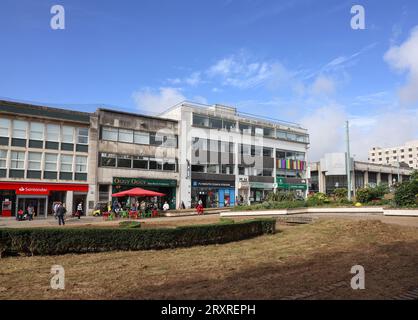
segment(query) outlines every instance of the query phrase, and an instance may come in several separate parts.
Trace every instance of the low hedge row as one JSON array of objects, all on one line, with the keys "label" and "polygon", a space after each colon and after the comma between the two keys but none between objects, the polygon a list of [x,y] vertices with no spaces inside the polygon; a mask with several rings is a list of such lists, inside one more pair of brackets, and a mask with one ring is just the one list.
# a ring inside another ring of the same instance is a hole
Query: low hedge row
[{"label": "low hedge row", "polygon": [[219,244],[246,239],[261,235],[275,232],[275,219],[255,219],[239,222],[192,226],[185,226],[174,228],[146,229],[126,228],[45,228],[10,229],[0,229],[0,255],[4,256],[12,254],[37,255],[54,255],[70,253],[77,253],[100,252],[116,250],[138,250],[161,249],[184,247],[199,245]]}]

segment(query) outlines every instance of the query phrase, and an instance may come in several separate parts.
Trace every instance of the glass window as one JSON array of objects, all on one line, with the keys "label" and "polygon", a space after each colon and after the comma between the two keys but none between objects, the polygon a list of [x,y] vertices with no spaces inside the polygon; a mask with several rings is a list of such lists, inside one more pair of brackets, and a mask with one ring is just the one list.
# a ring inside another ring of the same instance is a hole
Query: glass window
[{"label": "glass window", "polygon": [[209,140],[209,150],[212,152],[218,152],[219,149],[218,140]]},{"label": "glass window", "polygon": [[11,168],[14,169],[24,169],[25,153],[26,152],[20,152],[12,151],[11,154]]},{"label": "glass window", "polygon": [[114,154],[102,153],[100,157],[100,165],[104,167],[115,167],[116,165],[116,155]]},{"label": "glass window", "polygon": [[61,155],[60,171],[63,172],[71,172],[73,171],[72,167],[73,161],[73,156],[71,155]]},{"label": "glass window", "polygon": [[28,170],[41,170],[41,163],[42,153],[33,152],[29,152],[28,155]]},{"label": "glass window", "polygon": [[207,150],[207,140],[202,138],[192,138],[192,150],[196,151],[197,150]]},{"label": "glass window", "polygon": [[276,137],[280,139],[287,139],[287,137],[286,132],[277,130],[276,133]]},{"label": "glass window", "polygon": [[117,167],[120,168],[132,168],[132,157],[128,155],[118,155]]},{"label": "glass window", "polygon": [[245,173],[245,167],[241,166],[239,166],[238,169],[238,174],[240,175],[244,175]]},{"label": "glass window", "polygon": [[142,144],[149,145],[150,143],[150,137],[149,132],[145,132],[135,131],[134,134],[134,143],[138,144]]},{"label": "glass window", "polygon": [[34,140],[44,140],[44,125],[45,124],[41,123],[32,122],[30,125],[30,130],[29,139]]},{"label": "glass window", "polygon": [[87,172],[87,157],[83,156],[76,156],[76,172],[83,173]]},{"label": "glass window", "polygon": [[251,155],[251,147],[250,145],[242,144],[241,145],[241,154],[244,155]]},{"label": "glass window", "polygon": [[251,146],[251,156],[261,156],[263,151],[263,148],[260,146]]},{"label": "glass window", "polygon": [[281,150],[276,150],[276,158],[279,159],[286,159],[286,152]]},{"label": "glass window", "polygon": [[204,171],[204,166],[202,165],[192,165],[191,170],[193,172],[199,172],[203,173]]},{"label": "glass window", "polygon": [[56,171],[57,169],[57,154],[50,154],[46,153],[45,156],[45,171]]},{"label": "glass window", "polygon": [[148,157],[135,156],[134,158],[133,156],[133,168],[142,169],[148,169]]},{"label": "glass window", "polygon": [[263,150],[263,156],[266,157],[273,157],[273,150],[272,148],[264,147]]},{"label": "glass window", "polygon": [[193,114],[193,125],[208,127],[209,125],[209,121],[208,117],[202,116],[195,114]]},{"label": "glass window", "polygon": [[163,166],[163,170],[168,171],[175,171],[176,167],[176,164],[174,159],[166,159],[165,161],[164,159]]},{"label": "glass window", "polygon": [[26,139],[26,129],[27,131],[28,122],[24,121],[17,120],[13,120],[13,133],[12,137],[15,138]]},{"label": "glass window", "polygon": [[217,165],[211,164],[207,166],[207,173],[212,173],[214,174],[219,173],[219,166]]},{"label": "glass window", "polygon": [[0,136],[5,137],[9,137],[10,120],[8,119],[0,118]]},{"label": "glass window", "polygon": [[216,118],[209,118],[209,125],[211,128],[218,129],[222,129],[222,119]]},{"label": "glass window", "polygon": [[296,141],[296,134],[292,133],[287,133],[287,139],[294,141]]},{"label": "glass window", "polygon": [[234,172],[233,173],[234,169],[234,166],[232,165],[223,165],[222,164],[221,169],[222,174],[233,174]]},{"label": "glass window", "polygon": [[74,141],[74,127],[67,126],[63,126],[62,129],[62,142],[67,143],[73,143]]},{"label": "glass window", "polygon": [[102,138],[103,140],[116,141],[118,140],[118,129],[116,128],[107,127],[103,127],[102,130]]},{"label": "glass window", "polygon": [[239,123],[239,129],[241,133],[250,134],[251,134],[251,125],[243,123]]},{"label": "glass window", "polygon": [[234,121],[223,120],[223,129],[230,131],[235,129],[236,127],[236,125]]},{"label": "glass window", "polygon": [[89,129],[87,128],[78,128],[77,131],[77,143],[80,144],[88,144],[89,133]]},{"label": "glass window", "polygon": [[221,141],[221,152],[226,153],[233,153],[234,151],[234,144],[233,142],[229,142]]},{"label": "glass window", "polygon": [[8,151],[6,150],[0,150],[0,168],[6,168],[6,164],[7,156]]},{"label": "glass window", "polygon": [[119,136],[118,140],[121,142],[133,143],[133,132],[132,130],[120,129],[119,130]]},{"label": "glass window", "polygon": [[255,129],[254,131],[256,135],[263,135],[264,133],[264,128],[258,127],[253,128]]},{"label": "glass window", "polygon": [[162,160],[160,159],[150,158],[149,163],[149,169],[152,170],[162,170]]},{"label": "glass window", "polygon": [[274,129],[272,128],[265,128],[263,129],[264,131],[264,136],[269,137],[274,137]]},{"label": "glass window", "polygon": [[58,142],[59,140],[59,135],[60,127],[59,125],[47,124],[46,128],[47,134],[46,136],[47,140],[47,141],[51,141]]}]

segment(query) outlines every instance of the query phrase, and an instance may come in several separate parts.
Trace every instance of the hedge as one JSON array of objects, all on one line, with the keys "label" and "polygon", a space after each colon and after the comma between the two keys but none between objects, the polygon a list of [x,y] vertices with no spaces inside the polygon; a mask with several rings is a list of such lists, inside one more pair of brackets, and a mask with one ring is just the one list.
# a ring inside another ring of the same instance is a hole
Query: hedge
[{"label": "hedge", "polygon": [[223,223],[193,226],[183,226],[175,228],[144,229],[130,228],[44,228],[0,229],[0,255],[4,256],[13,254],[34,255],[54,255],[70,253],[79,253],[100,252],[116,250],[122,250],[126,251],[133,250],[163,249],[194,246],[199,245],[219,244],[246,239],[265,234],[275,233],[275,219],[255,219],[232,223]]}]

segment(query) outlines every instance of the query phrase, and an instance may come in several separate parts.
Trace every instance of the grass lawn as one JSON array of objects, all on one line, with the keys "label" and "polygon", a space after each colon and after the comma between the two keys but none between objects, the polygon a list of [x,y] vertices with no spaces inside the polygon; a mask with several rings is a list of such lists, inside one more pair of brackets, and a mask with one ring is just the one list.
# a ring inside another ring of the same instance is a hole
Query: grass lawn
[{"label": "grass lawn", "polygon": [[[312,224],[291,227],[279,225],[277,234],[221,245],[157,251],[117,252],[39,257],[9,257],[0,260],[0,299],[26,298],[39,299],[190,299],[277,299],[311,291],[311,298],[364,299],[376,298],[383,299],[392,297],[418,286],[418,228],[387,224],[374,220],[321,219]],[[60,264],[65,268],[66,290],[52,290],[49,285],[51,265]],[[352,290],[350,286],[350,268],[357,264],[363,265],[366,272],[366,290]],[[343,281],[347,284],[330,291],[320,292],[322,288]]]}]

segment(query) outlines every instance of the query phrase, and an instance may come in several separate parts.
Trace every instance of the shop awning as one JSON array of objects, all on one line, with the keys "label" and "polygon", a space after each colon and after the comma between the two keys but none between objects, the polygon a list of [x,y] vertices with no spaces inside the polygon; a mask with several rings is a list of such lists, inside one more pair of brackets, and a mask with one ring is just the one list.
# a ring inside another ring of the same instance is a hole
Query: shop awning
[{"label": "shop awning", "polygon": [[52,191],[69,191],[84,192],[88,192],[88,185],[84,184],[75,184],[67,183],[63,184],[59,183],[39,183],[33,182],[35,183],[29,182],[0,182],[0,190],[15,190],[17,195],[48,195]]},{"label": "shop awning", "polygon": [[153,191],[140,188],[137,187],[132,189],[116,193],[112,194],[112,197],[117,197],[134,196],[143,197],[162,196],[166,196],[164,195],[166,194]]}]

